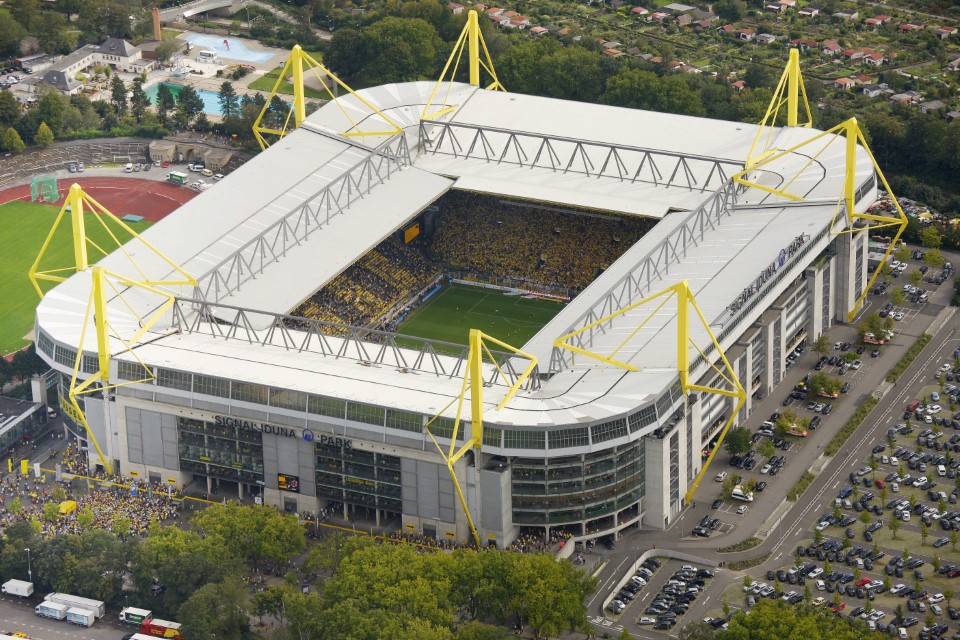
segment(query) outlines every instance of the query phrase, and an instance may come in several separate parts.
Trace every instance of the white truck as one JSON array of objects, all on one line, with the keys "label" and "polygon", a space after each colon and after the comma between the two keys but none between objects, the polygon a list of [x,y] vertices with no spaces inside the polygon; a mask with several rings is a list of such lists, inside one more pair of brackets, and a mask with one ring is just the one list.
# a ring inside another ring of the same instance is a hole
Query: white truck
[{"label": "white truck", "polygon": [[4,583],[0,587],[0,593],[15,595],[21,597],[28,597],[34,593],[34,587],[32,582],[24,581],[15,579],[11,579]]},{"label": "white truck", "polygon": [[95,612],[85,609],[75,607],[68,609],[66,618],[68,622],[79,625],[79,626],[88,627],[92,626],[96,620],[96,616]]},{"label": "white truck", "polygon": [[81,597],[62,593],[50,593],[45,597],[45,601],[52,602],[65,605],[69,608],[80,608],[95,612],[97,618],[102,617],[105,613],[105,604],[101,601]]},{"label": "white truck", "polygon": [[121,622],[132,623],[140,625],[143,621],[152,617],[152,611],[131,607],[127,607],[120,612],[119,619]]},{"label": "white truck", "polygon": [[58,620],[62,620],[65,618],[70,607],[63,604],[46,601],[36,607],[35,611],[37,615]]}]

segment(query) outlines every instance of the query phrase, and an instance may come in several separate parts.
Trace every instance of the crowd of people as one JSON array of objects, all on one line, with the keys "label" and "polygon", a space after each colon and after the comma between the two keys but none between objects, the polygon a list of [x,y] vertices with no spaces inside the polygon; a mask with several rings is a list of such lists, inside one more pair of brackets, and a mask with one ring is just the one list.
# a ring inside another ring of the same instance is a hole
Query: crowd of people
[{"label": "crowd of people", "polygon": [[406,302],[443,272],[460,271],[483,277],[507,277],[518,286],[527,286],[533,290],[556,288],[576,295],[652,228],[656,221],[650,219],[580,211],[558,211],[509,202],[477,194],[450,192],[438,204],[440,211],[428,227],[433,229],[408,244],[395,233],[322,288],[291,313],[295,316],[352,326],[373,326],[388,312]]},{"label": "crowd of people", "polygon": [[297,316],[351,326],[366,326],[375,321],[393,306],[414,294],[427,285],[438,274],[438,268],[428,260],[418,246],[406,244],[395,234],[383,242],[334,279],[292,313]]}]

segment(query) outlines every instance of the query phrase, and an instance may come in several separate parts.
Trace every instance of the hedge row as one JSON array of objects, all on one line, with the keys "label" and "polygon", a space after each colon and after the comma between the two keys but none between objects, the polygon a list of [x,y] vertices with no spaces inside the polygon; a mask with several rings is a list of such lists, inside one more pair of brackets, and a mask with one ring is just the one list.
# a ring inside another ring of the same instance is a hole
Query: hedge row
[{"label": "hedge row", "polygon": [[909,366],[919,355],[923,349],[933,338],[930,334],[924,333],[919,336],[915,342],[889,372],[886,377],[887,382],[895,383],[906,370]]},{"label": "hedge row", "polygon": [[729,546],[718,548],[717,551],[721,553],[727,553],[745,551],[753,548],[762,543],[761,539],[756,537],[752,537]]},{"label": "hedge row", "polygon": [[879,401],[879,400],[872,395],[865,399],[848,421],[841,427],[828,444],[825,450],[828,455],[835,455],[866,418]]},{"label": "hedge row", "polygon": [[728,568],[735,571],[747,569],[765,563],[770,556],[770,552],[751,559],[732,562],[727,565]]},{"label": "hedge row", "polygon": [[796,502],[798,499],[812,483],[817,476],[809,471],[805,471],[801,477],[791,490],[787,493],[787,499],[792,502]]}]

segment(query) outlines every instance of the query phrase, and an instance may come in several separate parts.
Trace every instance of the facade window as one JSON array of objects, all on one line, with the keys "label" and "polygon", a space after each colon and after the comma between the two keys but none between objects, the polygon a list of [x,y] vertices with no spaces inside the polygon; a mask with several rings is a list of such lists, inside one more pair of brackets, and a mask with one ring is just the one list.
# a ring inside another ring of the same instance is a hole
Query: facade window
[{"label": "facade window", "polygon": [[669,390],[658,398],[656,402],[656,408],[658,417],[662,419],[670,414],[670,409],[672,405],[672,401]]},{"label": "facade window", "polygon": [[321,396],[310,395],[308,399],[308,412],[312,414],[320,415],[342,419],[345,417],[346,409],[346,401],[339,399]]},{"label": "facade window", "polygon": [[178,445],[181,470],[195,474],[250,484],[262,482],[264,478],[262,435],[254,430],[235,426],[229,427],[190,418],[178,417]]},{"label": "facade window", "polygon": [[680,477],[679,468],[679,432],[675,432],[670,438],[670,467],[669,471],[670,477],[670,500],[672,505],[679,501],[679,481]]},{"label": "facade window", "polygon": [[39,335],[39,339],[38,344],[39,349],[49,357],[53,357],[53,352],[54,346],[52,341],[49,336],[45,333],[41,331]]},{"label": "facade window", "polygon": [[63,345],[55,344],[54,359],[58,364],[71,367],[75,364],[77,355],[75,351],[62,346]]},{"label": "facade window", "polygon": [[646,426],[656,422],[656,408],[652,405],[643,408],[629,417],[629,426],[631,433],[635,432]]},{"label": "facade window", "polygon": [[831,264],[828,262],[822,272],[822,276],[823,280],[822,285],[823,294],[822,299],[822,332],[826,332],[831,327],[830,302],[831,290],[830,286],[831,272]]},{"label": "facade window", "polygon": [[162,387],[171,388],[184,391],[191,391],[191,374],[173,370],[157,368],[157,385]]},{"label": "facade window", "polygon": [[557,449],[574,447],[589,446],[589,439],[588,430],[585,426],[584,427],[570,428],[550,433],[549,440],[551,449]]},{"label": "facade window", "polygon": [[627,435],[626,419],[618,419],[592,426],[592,440],[594,444],[606,441]]},{"label": "facade window", "polygon": [[118,361],[117,375],[120,380],[137,381],[142,380],[151,376],[151,372],[146,369],[138,362]]},{"label": "facade window", "polygon": [[304,411],[306,408],[307,394],[303,392],[274,388],[270,388],[270,406],[273,407],[296,411]]},{"label": "facade window", "polygon": [[385,412],[384,408],[363,403],[349,402],[347,406],[347,419],[357,422],[381,426],[384,426]]},{"label": "facade window", "polygon": [[98,356],[89,354],[84,354],[82,358],[81,369],[84,373],[94,374],[99,371],[99,360]]},{"label": "facade window", "polygon": [[[423,428],[423,415],[418,413],[392,409],[386,409],[386,426],[397,429],[414,432],[420,432]],[[451,422],[451,432],[452,430],[452,420]]]},{"label": "facade window", "polygon": [[194,393],[224,398],[230,398],[230,380],[208,376],[198,375],[194,375]]},{"label": "facade window", "polygon": [[485,427],[483,433],[483,444],[498,447],[502,447],[502,430],[497,428]]},{"label": "facade window", "polygon": [[504,448],[525,449],[545,449],[545,432],[541,431],[522,431],[504,430],[505,439],[504,444]]},{"label": "facade window", "polygon": [[255,404],[268,405],[268,387],[262,385],[244,382],[234,381],[231,388],[231,399]]}]

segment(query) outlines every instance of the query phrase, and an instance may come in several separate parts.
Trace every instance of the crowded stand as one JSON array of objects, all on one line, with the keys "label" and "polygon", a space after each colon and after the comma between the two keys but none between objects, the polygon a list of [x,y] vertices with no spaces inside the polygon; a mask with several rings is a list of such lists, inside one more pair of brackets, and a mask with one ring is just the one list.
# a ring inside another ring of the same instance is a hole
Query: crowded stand
[{"label": "crowded stand", "polygon": [[[426,214],[428,231],[410,243],[404,243],[401,232],[395,233],[327,284],[291,313],[295,316],[350,326],[373,326],[391,311],[406,303],[442,273],[459,272],[475,277],[509,277],[512,281],[533,291],[559,289],[574,297],[656,224],[652,219],[585,211],[547,209],[534,205],[463,192],[452,191],[439,201],[437,214]],[[330,327],[333,333],[343,333],[342,329]]]}]

